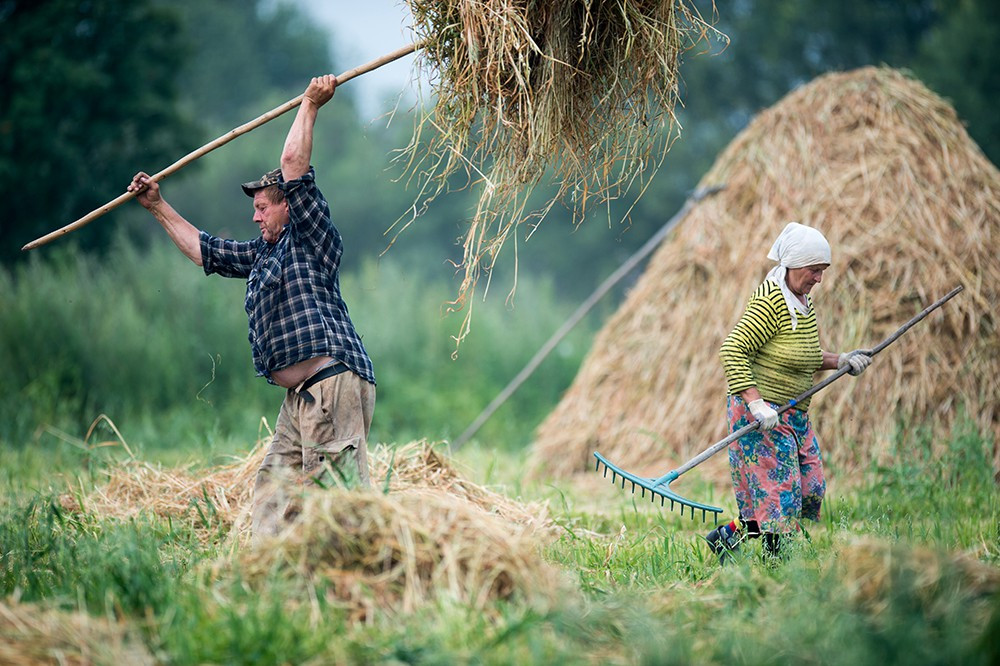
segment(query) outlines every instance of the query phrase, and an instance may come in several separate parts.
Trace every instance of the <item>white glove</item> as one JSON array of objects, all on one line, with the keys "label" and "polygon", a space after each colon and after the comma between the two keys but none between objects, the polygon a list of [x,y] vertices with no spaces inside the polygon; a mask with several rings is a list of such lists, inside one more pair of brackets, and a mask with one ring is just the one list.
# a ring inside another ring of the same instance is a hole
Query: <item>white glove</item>
[{"label": "white glove", "polygon": [[750,402],[748,406],[752,414],[760,424],[760,430],[769,430],[775,427],[779,420],[779,416],[776,410],[775,410],[762,399],[758,399]]},{"label": "white glove", "polygon": [[845,365],[849,366],[848,374],[855,376],[860,375],[870,364],[873,359],[869,350],[855,350],[850,352],[841,353],[838,358],[837,370],[842,369]]}]

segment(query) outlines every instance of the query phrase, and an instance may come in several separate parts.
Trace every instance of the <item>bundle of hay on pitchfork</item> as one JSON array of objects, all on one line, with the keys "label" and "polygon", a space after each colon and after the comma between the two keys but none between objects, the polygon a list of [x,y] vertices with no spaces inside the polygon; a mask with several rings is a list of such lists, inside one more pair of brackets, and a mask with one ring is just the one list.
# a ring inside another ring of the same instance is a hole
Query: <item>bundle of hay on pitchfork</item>
[{"label": "bundle of hay on pitchfork", "polygon": [[[401,153],[408,180],[416,185],[415,215],[448,189],[453,175],[462,174],[483,187],[476,212],[464,234],[464,278],[454,305],[460,309],[474,292],[479,276],[493,266],[505,241],[521,223],[538,224],[557,201],[567,203],[579,223],[589,206],[632,195],[638,200],[679,130],[673,111],[678,98],[680,54],[712,36],[726,38],[711,28],[692,5],[680,0],[566,0],[559,2],[526,2],[522,0],[409,0],[417,42],[337,76],[339,84],[419,50],[418,65],[432,85],[435,105],[420,112],[413,139]],[[151,177],[156,183],[211,151],[300,105],[301,95],[197,149]],[[24,250],[35,248],[89,223],[135,196],[128,192],[81,218],[24,246]],[[546,178],[554,187],[551,198],[534,210],[527,212],[529,194]]]}]

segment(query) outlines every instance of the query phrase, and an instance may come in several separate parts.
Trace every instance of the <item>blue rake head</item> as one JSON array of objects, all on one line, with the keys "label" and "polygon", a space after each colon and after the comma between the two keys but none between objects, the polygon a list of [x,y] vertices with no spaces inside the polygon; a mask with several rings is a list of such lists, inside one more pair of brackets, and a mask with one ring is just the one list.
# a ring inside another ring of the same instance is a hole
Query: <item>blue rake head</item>
[{"label": "blue rake head", "polygon": [[696,515],[695,511],[700,511],[704,523],[709,513],[713,514],[713,521],[717,520],[719,515],[723,512],[722,508],[700,503],[686,498],[676,493],[670,489],[670,483],[678,478],[681,474],[674,470],[658,478],[640,477],[624,470],[609,461],[597,452],[593,452],[596,459],[595,471],[600,471],[603,464],[605,478],[610,470],[612,477],[612,483],[617,484],[619,476],[621,480],[621,488],[625,488],[626,482],[631,483],[631,490],[634,494],[636,487],[640,488],[642,498],[649,491],[651,501],[655,503],[656,497],[660,498],[661,506],[665,506],[667,499],[670,503],[670,510],[674,510],[675,504],[680,505],[680,512],[683,517],[686,506],[693,520]]}]

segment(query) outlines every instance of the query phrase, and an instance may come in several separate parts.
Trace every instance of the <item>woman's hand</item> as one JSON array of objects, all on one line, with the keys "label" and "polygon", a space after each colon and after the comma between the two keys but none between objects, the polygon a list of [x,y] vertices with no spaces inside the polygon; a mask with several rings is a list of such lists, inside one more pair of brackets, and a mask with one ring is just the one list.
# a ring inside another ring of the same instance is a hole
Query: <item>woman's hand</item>
[{"label": "woman's hand", "polygon": [[778,424],[779,418],[778,412],[761,398],[752,401],[748,403],[748,407],[760,425],[759,429],[764,431],[772,429]]},{"label": "woman's hand", "polygon": [[872,362],[871,350],[855,350],[850,352],[842,353],[838,356],[837,367],[838,370],[849,365],[848,375],[856,376],[860,375]]}]

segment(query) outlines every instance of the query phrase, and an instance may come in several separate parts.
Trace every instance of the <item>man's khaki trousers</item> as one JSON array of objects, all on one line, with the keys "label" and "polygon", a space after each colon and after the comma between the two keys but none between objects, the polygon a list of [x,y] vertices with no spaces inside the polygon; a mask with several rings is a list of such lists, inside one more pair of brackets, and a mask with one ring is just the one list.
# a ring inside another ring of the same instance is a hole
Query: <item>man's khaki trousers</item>
[{"label": "man's khaki trousers", "polygon": [[367,443],[375,400],[375,386],[349,371],[322,380],[301,393],[288,389],[279,413],[272,441],[256,476],[252,509],[252,533],[254,541],[276,535],[294,519],[301,509],[301,493],[309,485],[356,487],[370,487],[367,454]]}]

